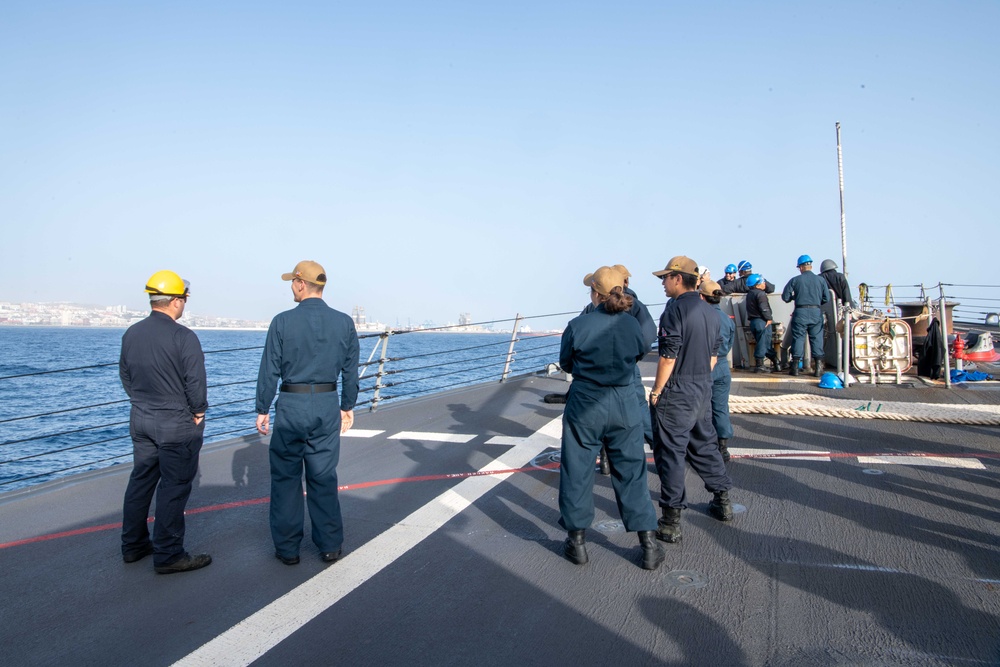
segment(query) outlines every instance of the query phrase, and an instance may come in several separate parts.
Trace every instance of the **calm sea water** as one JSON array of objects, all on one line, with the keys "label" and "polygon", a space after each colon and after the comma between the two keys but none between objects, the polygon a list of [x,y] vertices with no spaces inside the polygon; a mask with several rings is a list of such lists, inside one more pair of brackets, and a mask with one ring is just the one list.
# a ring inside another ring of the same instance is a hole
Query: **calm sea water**
[{"label": "calm sea water", "polygon": [[[46,481],[63,475],[131,461],[131,444],[128,434],[128,400],[119,382],[117,364],[123,329],[0,327],[0,492]],[[389,405],[422,395],[501,378],[510,334],[407,333],[390,336],[387,356],[396,360],[387,363],[383,386],[380,405]],[[264,331],[197,331],[205,352],[209,402],[206,443],[254,432],[256,375],[265,338]],[[558,359],[559,336],[523,338],[517,342],[512,374],[530,372]],[[364,367],[357,410],[368,410],[378,366]],[[382,349],[379,338],[361,336],[361,363],[375,350],[374,362]]]}]

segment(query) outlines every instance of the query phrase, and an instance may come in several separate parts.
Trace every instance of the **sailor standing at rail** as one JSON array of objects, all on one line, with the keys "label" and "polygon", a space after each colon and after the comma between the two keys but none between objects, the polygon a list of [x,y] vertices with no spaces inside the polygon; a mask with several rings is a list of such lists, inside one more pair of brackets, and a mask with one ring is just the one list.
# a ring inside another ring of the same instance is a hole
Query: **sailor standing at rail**
[{"label": "sailor standing at rail", "polygon": [[698,473],[713,496],[708,508],[711,515],[722,522],[734,518],[728,492],[732,485],[720,453],[711,413],[712,374],[720,343],[720,319],[711,306],[701,300],[696,289],[698,279],[697,264],[686,256],[676,256],[669,261],[664,270],[652,273],[662,280],[666,295],[670,298],[660,319],[659,334],[659,357],[654,386],[650,396],[654,418],[654,456],[661,487],[660,503],[662,515],[657,528],[657,539],[672,543],[681,541],[680,512],[686,507],[685,460]]},{"label": "sailor standing at rail", "polygon": [[826,281],[812,272],[812,258],[808,255],[800,255],[796,263],[801,274],[789,280],[782,292],[782,300],[787,303],[794,301],[795,305],[791,321],[791,343],[792,357],[789,374],[796,377],[799,373],[799,365],[804,353],[805,339],[808,335],[814,367],[814,377],[821,377],[824,365],[823,316],[821,305],[827,303],[829,288]]},{"label": "sailor standing at rail", "polygon": [[756,374],[770,372],[764,365],[764,358],[771,359],[773,370],[777,371],[779,367],[779,361],[776,353],[772,347],[772,329],[773,315],[764,286],[766,282],[761,274],[757,273],[750,275],[747,279],[747,285],[750,289],[746,296],[745,305],[750,327],[755,339],[755,348],[754,353]]},{"label": "sailor standing at rail", "polygon": [[[213,562],[209,554],[189,555],[184,548],[185,525],[184,511],[198,468],[199,455],[203,441],[205,412],[208,406],[204,356],[197,334],[176,322],[183,314],[189,294],[189,283],[171,271],[158,271],[147,282],[145,290],[150,296],[151,315],[132,326],[123,334],[119,366],[121,383],[131,401],[130,422],[134,463],[123,502],[122,555],[125,563],[137,562],[152,553],[156,573],[166,574],[196,570]],[[148,515],[154,492],[157,497],[152,542],[148,530]]]},{"label": "sailor standing at rail", "polygon": [[581,565],[588,562],[585,534],[594,517],[593,488],[596,456],[603,444],[612,463],[612,484],[625,529],[638,532],[642,553],[642,568],[650,570],[658,568],[665,556],[655,539],[656,516],[649,497],[643,441],[641,408],[635,398],[633,379],[636,362],[648,351],[637,319],[628,315],[633,299],[625,294],[622,274],[610,267],[600,267],[591,278],[591,287],[599,303],[593,311],[570,320],[562,336],[560,351],[560,366],[574,375],[564,412],[559,491],[560,525],[568,531],[563,553],[571,562]]},{"label": "sailor standing at rail", "polygon": [[731,374],[728,360],[728,356],[733,344],[735,333],[735,326],[730,316],[722,311],[719,304],[723,295],[720,287],[715,281],[707,280],[700,285],[699,290],[702,299],[714,308],[720,320],[719,347],[716,356],[716,360],[712,372],[712,393],[711,398],[712,422],[717,434],[719,451],[725,463],[731,459],[727,444],[735,433],[730,419],[729,400],[731,388]]},{"label": "sailor standing at rail", "polygon": [[[260,365],[256,391],[257,431],[266,436],[269,432],[269,413],[279,376],[282,382],[276,408],[274,432],[269,445],[271,476],[270,523],[276,558],[287,565],[298,564],[304,521],[302,478],[304,465],[312,538],[323,562],[332,563],[341,558],[344,535],[338,492],[337,468],[340,451],[340,435],[352,426],[358,389],[359,344],[353,320],[346,314],[329,307],[322,298],[327,276],[322,266],[312,261],[301,261],[290,273],[282,274],[282,280],[290,281],[296,308],[277,315],[270,324]],[[338,379],[343,393],[338,394]]]}]

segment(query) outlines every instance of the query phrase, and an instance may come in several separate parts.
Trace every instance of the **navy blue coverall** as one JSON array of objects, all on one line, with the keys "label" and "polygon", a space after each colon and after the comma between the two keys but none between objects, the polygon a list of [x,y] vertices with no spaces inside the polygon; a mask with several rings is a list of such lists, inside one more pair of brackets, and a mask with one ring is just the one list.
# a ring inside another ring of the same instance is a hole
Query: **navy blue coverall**
[{"label": "navy blue coverall", "polygon": [[[328,306],[321,298],[306,298],[291,310],[278,314],[269,327],[257,381],[256,414],[267,414],[275,395],[278,378],[282,379],[282,390],[275,408],[275,422],[269,448],[271,472],[270,525],[276,553],[283,557],[297,557],[303,535],[304,513],[302,487],[303,464],[305,469],[308,508],[312,526],[312,539],[322,553],[334,552],[341,548],[344,537],[336,468],[339,463],[341,412],[353,409],[358,393],[359,344],[354,323],[349,316]],[[339,379],[341,392],[336,391]]]},{"label": "navy blue coverall", "polygon": [[819,274],[826,282],[842,304],[854,306],[854,302],[846,276],[835,269],[830,269]]},{"label": "navy blue coverall", "polygon": [[754,357],[759,365],[771,350],[772,342],[772,330],[768,322],[773,320],[773,316],[766,293],[753,287],[747,294],[745,301],[745,305],[750,327],[755,339]]},{"label": "navy blue coverall", "polygon": [[712,422],[718,438],[727,440],[732,438],[734,433],[730,418],[729,401],[731,386],[731,374],[727,357],[732,347],[735,334],[735,325],[730,316],[723,312],[718,304],[711,305],[717,312],[721,323],[719,336],[720,340],[717,356],[717,361],[712,372]]},{"label": "navy blue coverall", "polygon": [[[624,293],[633,298],[633,305],[629,312],[639,323],[646,351],[650,350],[657,337],[656,325],[647,308],[638,298],[634,291],[626,287]],[[641,408],[644,441],[651,445],[653,441],[651,419],[644,386],[642,382],[640,369],[637,364],[634,372],[633,385],[637,400]],[[593,312],[595,307],[592,302],[582,311],[581,315]]]},{"label": "navy blue coverall", "polygon": [[[746,285],[748,276],[743,276],[725,284],[720,283],[720,287],[723,293],[728,295],[742,293],[749,293],[753,289]],[[765,279],[765,293],[769,294],[775,292],[775,286]]]},{"label": "navy blue coverall", "polygon": [[720,319],[713,308],[702,300],[696,291],[682,293],[668,302],[660,319],[659,334],[659,357],[676,359],[674,369],[652,411],[654,418],[654,457],[661,484],[660,507],[681,509],[686,508],[685,459],[705,483],[706,489],[713,493],[730,489],[732,485],[719,450],[711,410],[712,378],[711,358],[717,355],[720,342]]},{"label": "navy blue coverall", "polygon": [[194,414],[204,414],[208,406],[204,355],[197,335],[163,312],[154,310],[147,318],[131,326],[123,335],[119,364],[120,380],[131,402],[129,429],[133,444],[134,465],[125,494],[123,507],[122,552],[126,558],[144,551],[151,544],[147,523],[152,497],[156,495],[155,519],[152,538],[154,566],[169,566],[184,556],[184,511],[198,467],[199,454],[203,443],[204,423],[194,424]]},{"label": "navy blue coverall", "polygon": [[802,360],[806,336],[808,334],[812,359],[820,359],[824,358],[823,323],[823,315],[820,306],[828,301],[829,286],[825,280],[811,271],[806,271],[788,281],[782,292],[782,300],[787,303],[794,301],[795,307],[792,315],[791,326],[792,341],[791,346],[793,358]]},{"label": "navy blue coverall", "polygon": [[561,526],[569,531],[589,528],[594,518],[593,484],[595,473],[594,461],[602,446],[606,447],[611,465],[612,483],[621,516],[627,532],[656,530],[657,520],[649,495],[642,430],[642,409],[635,399],[634,372],[636,362],[644,356],[647,349],[638,320],[623,313],[610,314],[600,305],[590,313],[576,317],[567,326],[561,338],[560,367],[574,375],[568,394],[563,420],[559,500]]}]

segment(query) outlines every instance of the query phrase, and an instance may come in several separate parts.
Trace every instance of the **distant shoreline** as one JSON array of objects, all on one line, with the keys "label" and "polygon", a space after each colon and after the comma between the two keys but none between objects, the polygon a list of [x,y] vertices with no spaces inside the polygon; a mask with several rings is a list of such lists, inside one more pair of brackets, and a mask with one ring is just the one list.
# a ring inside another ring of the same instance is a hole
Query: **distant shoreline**
[{"label": "distant shoreline", "polygon": [[[388,330],[394,335],[417,333],[436,334],[491,335],[511,335],[511,330],[469,330],[440,328],[418,329],[393,329]],[[61,329],[127,329],[130,325],[94,325],[74,324],[64,325],[47,323],[41,324],[6,323],[0,321],[0,327],[6,327],[14,329],[38,328]],[[191,329],[198,331],[249,331],[264,332],[268,331],[268,326],[254,327],[198,326],[186,325],[182,319],[179,323]],[[385,329],[358,329],[357,334],[362,335],[380,335],[386,331]],[[539,335],[534,332],[522,335]]]}]

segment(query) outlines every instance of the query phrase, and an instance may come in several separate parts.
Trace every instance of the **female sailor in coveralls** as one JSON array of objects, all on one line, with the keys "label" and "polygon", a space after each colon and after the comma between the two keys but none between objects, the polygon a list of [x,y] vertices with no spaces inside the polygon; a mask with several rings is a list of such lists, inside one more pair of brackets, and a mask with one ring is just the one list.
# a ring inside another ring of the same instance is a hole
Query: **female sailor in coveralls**
[{"label": "female sailor in coveralls", "polygon": [[581,565],[588,561],[584,532],[594,519],[593,485],[595,476],[595,457],[604,445],[611,461],[612,483],[621,517],[628,532],[637,531],[642,549],[642,568],[654,570],[664,561],[664,551],[654,538],[657,521],[647,484],[641,408],[635,398],[633,376],[636,363],[646,352],[640,325],[629,313],[633,300],[623,292],[623,274],[609,267],[602,267],[593,274],[591,285],[599,300],[597,309],[569,321],[561,340],[560,363],[563,370],[574,375],[564,412],[559,495],[560,525],[570,533],[564,545],[564,554],[571,562]]}]

